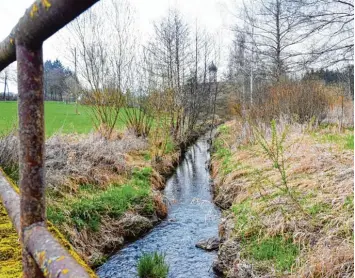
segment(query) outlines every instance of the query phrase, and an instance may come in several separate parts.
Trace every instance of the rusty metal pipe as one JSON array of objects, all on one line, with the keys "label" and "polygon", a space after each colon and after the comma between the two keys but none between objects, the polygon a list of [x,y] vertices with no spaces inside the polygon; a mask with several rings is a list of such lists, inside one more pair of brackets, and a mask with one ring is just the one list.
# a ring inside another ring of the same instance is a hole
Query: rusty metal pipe
[{"label": "rusty metal pipe", "polygon": [[[21,242],[24,243],[24,236],[26,229],[35,223],[40,223],[45,226],[45,200],[44,169],[44,107],[43,84],[43,63],[42,46],[35,48],[31,48],[17,43],[16,49],[18,76],[18,104],[19,126],[20,152],[19,151],[20,185]],[[42,273],[25,248],[23,248],[22,257],[24,277],[43,277]]]},{"label": "rusty metal pipe", "polygon": [[43,273],[45,277],[56,278],[64,277],[83,278],[90,278],[87,273],[69,254],[53,237],[49,231],[46,228],[39,225],[34,225],[26,230],[24,237],[27,248],[30,253]]},{"label": "rusty metal pipe", "polygon": [[[45,277],[81,277],[85,278],[89,276],[84,269],[70,255],[66,250],[41,223],[35,223],[28,227],[23,235],[24,243],[29,253],[44,274]],[[4,178],[0,172],[0,196],[9,215],[13,224],[19,234],[20,228],[20,216],[19,218],[20,210],[20,200],[19,196],[5,178]],[[39,276],[31,276],[35,278]]]},{"label": "rusty metal pipe", "polygon": [[17,233],[20,234],[21,227],[20,224],[20,198],[13,188],[4,177],[3,178],[1,171],[0,173],[0,197],[4,206]]},{"label": "rusty metal pipe", "polygon": [[27,9],[24,15],[13,29],[8,37],[3,40],[0,44],[0,71],[16,60],[16,50],[15,43],[19,42],[23,45],[34,47],[40,46],[47,39],[83,12],[94,4],[100,0],[37,0]]},{"label": "rusty metal pipe", "polygon": [[[0,71],[17,59],[18,63],[18,83],[19,99],[18,103],[20,150],[19,160],[20,168],[20,205],[18,196],[11,187],[6,187],[6,182],[0,177],[0,193],[7,211],[21,239],[22,247],[23,274],[25,278],[40,277],[89,277],[85,271],[54,239],[46,229],[44,169],[44,108],[43,85],[43,64],[42,45],[44,41],[99,0],[37,0],[27,9],[25,14],[4,41],[0,43]],[[42,256],[43,252],[48,253],[48,260],[43,260]],[[64,256],[64,261],[53,258]]]}]

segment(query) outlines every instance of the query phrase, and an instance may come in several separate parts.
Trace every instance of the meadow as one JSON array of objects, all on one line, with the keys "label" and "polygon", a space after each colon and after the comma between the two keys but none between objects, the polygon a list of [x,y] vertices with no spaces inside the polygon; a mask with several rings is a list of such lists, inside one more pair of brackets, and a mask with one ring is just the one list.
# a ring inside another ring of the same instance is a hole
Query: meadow
[{"label": "meadow", "polygon": [[[89,107],[79,105],[78,114],[76,114],[75,104],[73,103],[66,104],[62,102],[45,101],[45,129],[47,138],[58,132],[59,133],[80,133],[78,134],[88,133],[93,130],[93,125]],[[0,132],[5,132],[12,128],[18,124],[18,107],[16,101],[8,101],[4,102],[0,102]],[[122,128],[124,125],[124,112],[123,110],[117,123],[117,128]]]}]

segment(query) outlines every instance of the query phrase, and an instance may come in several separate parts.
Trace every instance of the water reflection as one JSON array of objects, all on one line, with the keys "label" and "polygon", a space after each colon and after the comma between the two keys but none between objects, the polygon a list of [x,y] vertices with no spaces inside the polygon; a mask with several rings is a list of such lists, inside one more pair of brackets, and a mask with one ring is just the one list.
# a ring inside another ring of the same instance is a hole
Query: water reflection
[{"label": "water reflection", "polygon": [[218,224],[220,213],[212,202],[210,190],[210,177],[206,166],[206,162],[209,158],[208,149],[208,143],[204,140],[200,140],[192,147],[187,151],[185,159],[168,182],[164,193],[171,203],[168,218],[152,230],[149,234],[124,248],[115,255],[106,263],[97,270],[100,277],[126,277],[124,278],[136,277],[136,265],[139,258],[143,253],[156,251],[157,250],[166,254],[166,260],[170,266],[169,277],[179,277],[183,278],[190,277],[214,277],[211,266],[216,254],[215,252],[206,252],[195,247],[195,244],[199,239],[211,237],[217,235]]}]

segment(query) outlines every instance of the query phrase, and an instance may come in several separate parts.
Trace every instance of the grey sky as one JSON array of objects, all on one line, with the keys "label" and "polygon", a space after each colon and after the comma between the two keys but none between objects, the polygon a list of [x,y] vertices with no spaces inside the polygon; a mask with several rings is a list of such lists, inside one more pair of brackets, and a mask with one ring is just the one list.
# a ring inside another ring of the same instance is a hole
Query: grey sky
[{"label": "grey sky", "polygon": [[[232,7],[234,2],[239,0],[148,0],[131,0],[131,4],[136,11],[136,27],[140,31],[142,43],[148,39],[153,30],[152,26],[154,21],[158,20],[166,13],[169,8],[177,8],[191,26],[194,26],[197,19],[198,25],[215,35],[221,47],[221,60],[219,65],[222,70],[225,66],[225,61],[227,53],[228,45],[232,39],[228,27],[233,23],[231,15],[227,10],[227,6]],[[28,7],[32,4],[34,0],[0,0],[1,4],[0,11],[0,17],[2,21],[0,28],[0,40],[3,40],[10,32]],[[64,54],[61,47],[61,35],[54,35],[44,43],[44,60],[49,59],[61,59],[66,66]],[[15,84],[10,84],[10,91],[17,91]]]}]

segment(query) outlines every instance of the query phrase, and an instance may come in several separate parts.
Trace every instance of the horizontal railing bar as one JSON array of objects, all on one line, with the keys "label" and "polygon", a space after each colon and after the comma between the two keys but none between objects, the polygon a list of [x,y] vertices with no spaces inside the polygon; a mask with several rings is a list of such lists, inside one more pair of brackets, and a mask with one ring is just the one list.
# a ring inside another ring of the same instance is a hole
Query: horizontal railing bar
[{"label": "horizontal railing bar", "polygon": [[13,188],[6,179],[0,172],[0,197],[13,225],[14,226],[17,233],[18,234],[20,234],[21,227],[20,226],[20,198]]},{"label": "horizontal railing bar", "polygon": [[67,24],[72,20],[94,4],[100,0],[36,0],[26,11],[24,15],[13,29],[8,37],[3,40],[0,44],[0,71],[16,60],[16,49],[15,45],[19,43],[23,45],[31,46],[35,47],[40,45],[47,39]]},{"label": "horizontal railing bar", "polygon": [[[25,229],[24,240],[24,246],[34,259],[39,267],[42,271],[45,277],[74,277],[76,278],[81,277],[83,278],[90,277],[85,270],[52,235],[44,226],[44,223],[37,223]],[[20,198],[13,188],[0,172],[0,196],[7,212],[18,234],[20,230]]]},{"label": "horizontal railing bar", "polygon": [[24,243],[28,251],[34,259],[45,277],[51,277],[55,278],[60,277],[64,277],[83,278],[90,277],[87,273],[70,255],[60,244],[45,227],[38,225],[34,225],[27,229],[26,229],[24,237]]}]

